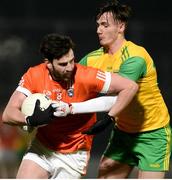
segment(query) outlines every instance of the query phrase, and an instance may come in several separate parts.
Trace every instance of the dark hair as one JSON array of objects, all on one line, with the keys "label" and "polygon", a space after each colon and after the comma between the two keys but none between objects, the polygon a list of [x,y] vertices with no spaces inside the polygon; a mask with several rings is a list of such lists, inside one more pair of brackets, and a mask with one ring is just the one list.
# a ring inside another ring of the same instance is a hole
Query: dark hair
[{"label": "dark hair", "polygon": [[96,17],[96,20],[98,20],[102,14],[104,14],[106,12],[112,12],[114,19],[115,20],[119,20],[126,23],[127,25],[128,19],[130,16],[131,12],[131,8],[129,6],[120,4],[117,0],[114,0],[110,2],[107,2],[99,7]]},{"label": "dark hair", "polygon": [[70,49],[74,49],[74,44],[71,38],[67,36],[61,35],[54,33],[50,34],[49,34],[44,37],[40,45],[40,53],[47,59],[51,62],[54,60],[52,59],[58,59],[60,58],[67,53],[68,53]]}]

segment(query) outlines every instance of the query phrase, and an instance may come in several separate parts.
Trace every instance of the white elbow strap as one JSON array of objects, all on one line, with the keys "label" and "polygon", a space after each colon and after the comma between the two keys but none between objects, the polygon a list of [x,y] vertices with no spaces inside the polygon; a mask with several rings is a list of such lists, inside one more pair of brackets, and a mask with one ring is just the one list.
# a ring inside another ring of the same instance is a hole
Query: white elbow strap
[{"label": "white elbow strap", "polygon": [[114,104],[115,104],[117,97],[118,96],[103,96],[101,97],[100,97],[89,100],[83,102],[75,103],[71,103],[72,107],[71,113],[73,114],[86,113],[101,112],[105,112],[109,111]]}]

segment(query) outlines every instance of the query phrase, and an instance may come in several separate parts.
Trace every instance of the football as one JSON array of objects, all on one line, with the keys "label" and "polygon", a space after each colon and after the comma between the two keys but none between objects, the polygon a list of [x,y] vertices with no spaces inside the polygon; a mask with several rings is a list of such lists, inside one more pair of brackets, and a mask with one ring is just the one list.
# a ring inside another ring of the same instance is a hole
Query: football
[{"label": "football", "polygon": [[[52,100],[48,98],[45,94],[37,93],[33,93],[35,94],[32,94],[25,99],[23,103],[21,108],[21,112],[27,116],[31,116],[33,113],[35,106],[36,100],[39,99],[40,101],[40,108],[42,111],[48,108],[49,106],[52,102]],[[21,126],[21,129],[27,132],[31,133],[33,132],[35,128],[30,126],[24,125],[25,126]]]},{"label": "football", "polygon": [[49,107],[49,106],[52,102],[53,101],[44,94],[39,93],[35,93],[33,94],[32,94],[25,99],[23,103],[21,108],[21,112],[25,114],[27,116],[31,116],[33,113],[35,106],[36,100],[39,99],[40,101],[40,109],[43,111]]}]

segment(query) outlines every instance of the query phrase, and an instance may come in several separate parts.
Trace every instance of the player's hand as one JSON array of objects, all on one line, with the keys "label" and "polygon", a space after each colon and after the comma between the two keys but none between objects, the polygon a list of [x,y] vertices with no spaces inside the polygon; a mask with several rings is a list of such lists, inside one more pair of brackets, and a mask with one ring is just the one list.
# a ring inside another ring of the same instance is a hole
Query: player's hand
[{"label": "player's hand", "polygon": [[107,114],[106,113],[103,119],[104,120],[99,120],[95,122],[95,123],[91,128],[86,131],[82,132],[82,134],[93,135],[95,135],[105,130],[109,125],[113,123],[114,119],[114,117],[110,116]]},{"label": "player's hand", "polygon": [[62,101],[53,101],[52,103],[52,107],[55,109],[54,116],[59,117],[64,117],[68,115],[68,114],[72,114],[71,113],[70,105],[69,104]]},{"label": "player's hand", "polygon": [[49,123],[53,118],[53,115],[54,109],[51,104],[47,109],[46,109],[43,111],[41,110],[40,105],[40,100],[36,100],[35,107],[32,115],[31,116],[27,116],[26,119],[27,125],[35,127],[36,126],[45,125]]}]

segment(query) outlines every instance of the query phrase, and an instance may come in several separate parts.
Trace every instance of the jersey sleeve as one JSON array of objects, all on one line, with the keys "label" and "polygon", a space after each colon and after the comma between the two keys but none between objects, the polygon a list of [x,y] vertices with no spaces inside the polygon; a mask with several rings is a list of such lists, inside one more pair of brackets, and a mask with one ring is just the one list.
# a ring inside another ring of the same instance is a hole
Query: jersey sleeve
[{"label": "jersey sleeve", "polygon": [[28,96],[32,93],[34,92],[34,83],[35,85],[34,81],[34,78],[31,76],[33,76],[32,72],[32,68],[29,68],[27,72],[24,74],[19,82],[18,86],[16,90],[21,92],[27,96]]},{"label": "jersey sleeve", "polygon": [[85,67],[85,72],[83,73],[87,75],[84,77],[82,77],[82,86],[84,86],[87,91],[87,92],[92,93],[94,93],[92,92],[99,94],[97,93],[101,93],[106,94],[109,89],[109,88],[111,81],[111,73],[109,72],[105,72],[101,70],[95,68],[89,67]]},{"label": "jersey sleeve", "polygon": [[140,78],[144,76],[146,73],[147,68],[146,67],[146,63],[144,59],[140,57],[133,57],[128,59],[120,66],[119,73],[120,75],[129,79],[136,81]]}]

